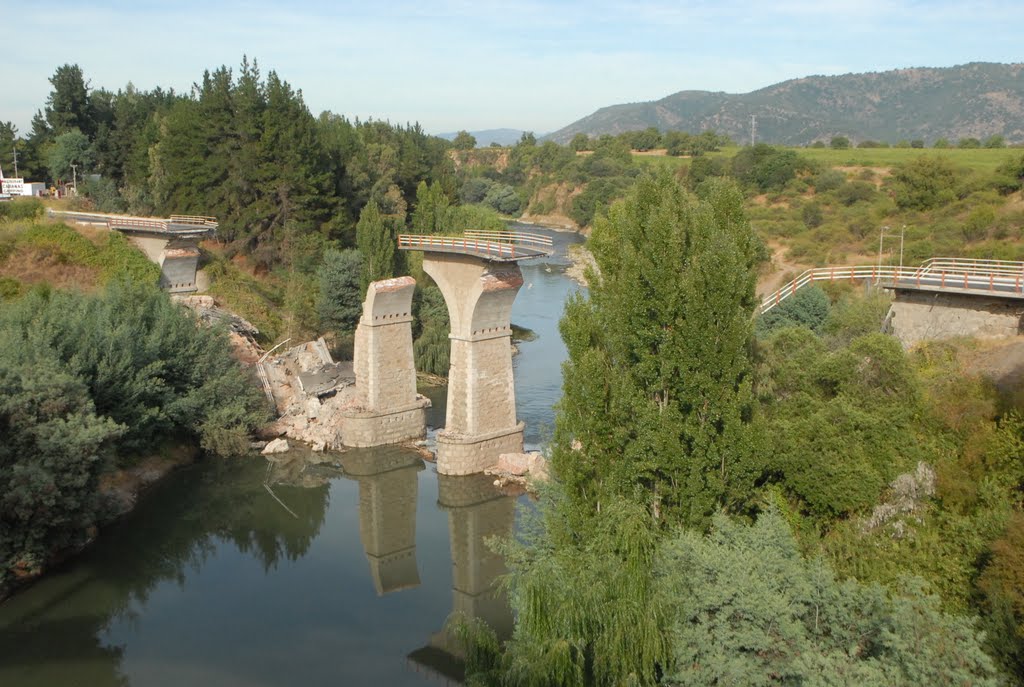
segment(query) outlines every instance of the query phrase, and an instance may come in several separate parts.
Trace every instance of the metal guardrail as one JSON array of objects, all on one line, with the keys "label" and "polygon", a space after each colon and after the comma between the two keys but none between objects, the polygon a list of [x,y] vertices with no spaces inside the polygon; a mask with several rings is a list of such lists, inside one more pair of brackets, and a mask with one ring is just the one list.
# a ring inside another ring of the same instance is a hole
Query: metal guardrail
[{"label": "metal guardrail", "polygon": [[47,212],[50,216],[64,218],[80,222],[104,223],[111,230],[141,230],[172,234],[193,234],[199,232],[215,232],[220,225],[215,218],[202,216],[173,215],[168,219],[139,217],[102,213],[91,213],[55,210],[51,209]]},{"label": "metal guardrail", "polygon": [[816,282],[867,281],[891,288],[896,288],[992,295],[1015,298],[1024,298],[1024,262],[992,260],[975,260],[955,258],[931,258],[918,267],[864,266],[849,266],[816,268],[805,271],[795,279],[761,300],[759,312],[764,314],[794,294],[800,289]]},{"label": "metal guardrail", "polygon": [[414,250],[434,252],[447,252],[472,255],[495,261],[514,261],[553,254],[553,243],[551,238],[543,235],[518,232],[468,231],[463,236],[458,237],[402,234],[398,236],[398,249],[403,250]]}]

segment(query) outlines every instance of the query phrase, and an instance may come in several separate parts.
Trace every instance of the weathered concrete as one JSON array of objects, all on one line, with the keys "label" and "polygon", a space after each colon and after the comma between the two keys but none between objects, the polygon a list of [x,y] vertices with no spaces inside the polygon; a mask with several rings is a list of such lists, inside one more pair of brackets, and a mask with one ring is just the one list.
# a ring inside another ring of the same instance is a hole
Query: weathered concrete
[{"label": "weathered concrete", "polygon": [[894,299],[886,319],[891,332],[907,349],[923,341],[960,337],[995,338],[1016,336],[1021,333],[1022,317],[1024,313],[1024,301],[994,297],[913,291],[909,290],[896,290]]},{"label": "weathered concrete", "polygon": [[516,421],[514,384],[512,367],[510,315],[513,303],[524,278],[516,263],[493,263],[470,255],[424,252],[423,268],[439,286],[445,298],[451,323],[451,359],[446,420],[446,426],[438,435],[437,469],[440,474],[459,475],[478,473],[495,463],[499,454],[521,452],[523,424]]},{"label": "weathered concrete", "polygon": [[378,596],[420,585],[416,557],[416,516],[418,489],[417,473],[425,468],[422,459],[412,451],[396,447],[372,452],[355,450],[344,453],[341,458],[346,475],[359,482],[359,509],[360,537],[367,559],[373,584]]},{"label": "weathered concrete", "polygon": [[147,255],[149,259],[162,267],[159,283],[160,287],[173,293],[191,293],[197,291],[196,276],[200,254],[197,240],[176,238],[172,239],[161,237],[130,235],[129,240]]},{"label": "weathered concrete", "polygon": [[431,402],[417,393],[411,328],[412,316],[411,305],[415,282],[410,276],[370,283],[355,337],[354,366],[356,381],[356,400],[342,415],[342,441],[346,446],[365,447],[397,443],[422,437],[425,433],[426,410]]},{"label": "weathered concrete", "polygon": [[[487,545],[491,537],[506,537],[512,532],[516,499],[500,493],[491,483],[490,479],[482,475],[458,477],[438,475],[439,492],[438,505],[448,512],[450,544],[452,559],[452,616],[460,615],[465,620],[478,619],[486,623],[502,642],[512,635],[513,616],[505,594],[496,582],[506,570],[503,558]],[[466,659],[461,645],[447,624],[431,636],[428,645],[410,654],[409,659],[433,672],[458,679],[458,672],[448,673],[454,658],[456,662]]]}]

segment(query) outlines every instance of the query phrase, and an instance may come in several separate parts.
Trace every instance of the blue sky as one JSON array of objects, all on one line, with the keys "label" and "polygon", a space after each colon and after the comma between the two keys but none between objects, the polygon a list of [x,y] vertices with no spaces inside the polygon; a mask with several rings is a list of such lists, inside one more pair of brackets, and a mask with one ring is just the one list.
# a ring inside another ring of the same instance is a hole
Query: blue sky
[{"label": "blue sky", "polygon": [[61,63],[79,63],[93,86],[116,90],[130,82],[143,90],[158,86],[186,92],[207,68],[238,65],[244,53],[300,89],[314,114],[327,109],[347,116],[419,123],[429,132],[508,127],[547,133],[607,105],[655,99],[686,88],[744,93],[788,78],[920,66],[947,66],[973,61],[1024,62],[1024,1],[907,2],[878,0],[776,0],[772,2],[639,0],[635,2],[440,0],[360,2],[196,2],[58,2],[21,3],[4,10],[8,50],[0,83],[0,120],[11,120],[26,134],[33,112],[43,106],[50,89],[49,77]]}]

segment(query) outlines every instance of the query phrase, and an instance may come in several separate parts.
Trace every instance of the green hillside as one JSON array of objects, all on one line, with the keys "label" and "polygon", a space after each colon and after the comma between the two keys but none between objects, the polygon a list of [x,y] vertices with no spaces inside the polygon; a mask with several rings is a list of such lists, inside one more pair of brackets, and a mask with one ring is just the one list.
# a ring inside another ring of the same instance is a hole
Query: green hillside
[{"label": "green hillside", "polygon": [[947,68],[911,68],[884,72],[827,76],[812,76],[786,81],[746,94],[685,90],[652,102],[614,105],[604,108],[549,135],[550,139],[565,144],[578,132],[590,135],[613,134],[655,126],[662,130],[681,130],[695,132],[711,129],[745,142],[750,140],[751,116],[757,116],[757,141],[791,145],[805,145],[842,135],[856,142],[869,139],[887,141],[922,139],[929,144],[937,139],[983,138],[1000,134],[1013,143],[1024,141],[1024,64],[971,63]]}]

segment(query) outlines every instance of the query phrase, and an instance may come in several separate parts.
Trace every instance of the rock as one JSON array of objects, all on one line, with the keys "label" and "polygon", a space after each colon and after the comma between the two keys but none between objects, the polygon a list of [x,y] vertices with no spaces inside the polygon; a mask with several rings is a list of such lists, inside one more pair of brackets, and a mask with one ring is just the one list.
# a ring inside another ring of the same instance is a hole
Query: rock
[{"label": "rock", "polygon": [[326,442],[322,441],[317,441],[312,446],[312,451],[317,452],[323,452],[326,447]]},{"label": "rock", "polygon": [[504,453],[499,455],[497,463],[494,469],[499,473],[505,473],[520,476],[525,475],[529,469],[530,454],[522,453]]},{"label": "rock", "polygon": [[262,452],[263,455],[267,455],[286,452],[290,449],[287,439],[279,438],[268,443],[265,447]]},{"label": "rock", "polygon": [[313,397],[306,400],[306,417],[309,419],[315,419],[319,417],[321,408],[321,404],[318,398]]},{"label": "rock", "polygon": [[249,445],[251,449],[256,450],[262,450],[267,445],[268,441],[251,441]]}]

